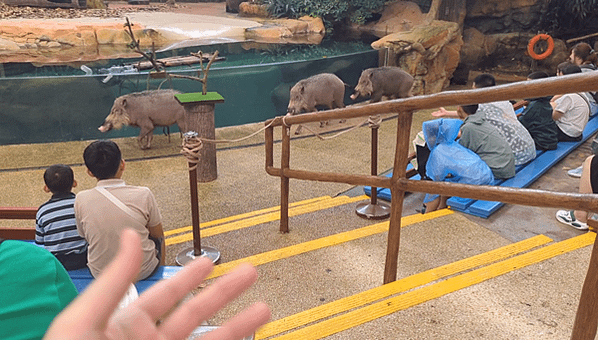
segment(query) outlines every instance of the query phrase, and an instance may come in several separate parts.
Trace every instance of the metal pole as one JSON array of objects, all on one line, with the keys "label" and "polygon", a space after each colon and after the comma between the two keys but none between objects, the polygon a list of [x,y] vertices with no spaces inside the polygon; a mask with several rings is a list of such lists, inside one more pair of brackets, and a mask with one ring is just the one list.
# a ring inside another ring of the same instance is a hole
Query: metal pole
[{"label": "metal pole", "polygon": [[[384,203],[377,201],[377,187],[371,187],[371,198],[370,203],[363,202],[358,204],[356,207],[356,214],[361,217],[369,219],[384,219],[390,217],[390,206]],[[371,126],[371,176],[377,176],[378,142],[378,133],[379,125],[375,124]]]}]

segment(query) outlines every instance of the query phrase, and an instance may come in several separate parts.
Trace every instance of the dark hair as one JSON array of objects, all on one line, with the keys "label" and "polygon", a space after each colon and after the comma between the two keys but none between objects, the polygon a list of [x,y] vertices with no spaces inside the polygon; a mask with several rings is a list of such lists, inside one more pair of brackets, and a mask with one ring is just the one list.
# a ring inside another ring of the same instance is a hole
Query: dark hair
[{"label": "dark hair", "polygon": [[49,190],[53,193],[67,193],[71,191],[74,181],[74,177],[72,169],[68,166],[63,164],[56,164],[47,168],[44,174],[44,181]]},{"label": "dark hair", "polygon": [[115,142],[107,140],[100,140],[95,141],[85,148],[83,156],[85,164],[88,169],[96,178],[100,180],[112,178],[115,176],[118,171],[121,160],[121,152],[118,146]]},{"label": "dark hair", "polygon": [[598,57],[590,45],[586,43],[582,42],[575,45],[572,49],[574,55],[582,60],[582,64],[592,64],[596,65],[597,61],[598,61]]},{"label": "dark hair", "polygon": [[559,72],[563,73],[563,70],[569,66],[571,65],[575,65],[570,61],[564,61],[566,62],[562,62],[557,65],[557,73]]},{"label": "dark hair", "polygon": [[527,78],[530,79],[534,80],[535,79],[540,79],[547,78],[549,77],[548,73],[547,73],[543,71],[537,71],[528,75]]},{"label": "dark hair", "polygon": [[582,72],[580,67],[579,66],[574,64],[571,64],[567,66],[562,70],[563,75],[573,74]]},{"label": "dark hair", "polygon": [[476,88],[483,88],[487,87],[494,86],[496,85],[495,78],[491,74],[483,73],[485,74],[481,74],[474,78],[474,83]]},{"label": "dark hair", "polygon": [[472,115],[476,113],[478,109],[479,104],[472,104],[470,105],[462,105],[460,106],[463,111],[468,115]]}]

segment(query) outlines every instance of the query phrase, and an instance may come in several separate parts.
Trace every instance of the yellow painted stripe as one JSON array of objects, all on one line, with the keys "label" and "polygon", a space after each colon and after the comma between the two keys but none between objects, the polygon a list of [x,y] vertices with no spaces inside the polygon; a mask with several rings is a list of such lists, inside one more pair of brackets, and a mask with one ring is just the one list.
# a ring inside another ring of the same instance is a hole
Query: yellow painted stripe
[{"label": "yellow painted stripe", "polygon": [[[201,228],[205,228],[237,220],[239,220],[280,210],[280,206],[275,206],[277,207],[272,207],[241,214],[231,216],[224,218],[206,222],[201,223],[200,226]],[[291,203],[289,205],[290,207],[294,207],[324,200],[332,199],[332,196],[324,196]],[[187,226],[185,227],[179,228],[166,231],[164,233],[165,236],[169,236],[180,233],[192,231],[192,226]]]},{"label": "yellow painted stripe", "polygon": [[[225,263],[215,266],[214,270],[208,278],[212,278],[220,276],[231,270],[240,264],[248,262],[256,266],[282,259],[319,249],[339,244],[361,238],[388,231],[389,222],[385,221],[380,223],[346,232],[333,235],[314,240],[291,246],[278,249]],[[451,214],[453,212],[447,209],[443,209],[427,214],[419,214],[403,217],[401,220],[401,226],[404,226]]]},{"label": "yellow painted stripe", "polygon": [[[201,230],[201,237],[203,238],[257,225],[272,222],[280,219],[280,211],[275,212],[249,218]],[[363,200],[368,197],[366,195],[351,198],[346,196],[340,196],[327,200],[299,206],[289,210],[289,217],[290,217],[338,206]],[[180,235],[171,237],[166,239],[165,244],[168,245],[176,244],[193,240],[193,234],[190,233]]]},{"label": "yellow painted stripe", "polygon": [[393,313],[428,301],[487,280],[510,272],[592,244],[596,237],[595,233],[586,233],[586,234],[540,248],[518,256],[471,271],[419,289],[413,290],[404,294],[375,303],[370,305],[298,330],[272,339],[281,340],[311,340],[320,339]]},{"label": "yellow painted stripe", "polygon": [[474,256],[426,271],[350,296],[274,321],[263,326],[256,334],[257,339],[264,339],[317,321],[365,305],[392,295],[404,292],[452,275],[505,259],[553,241],[548,236],[540,235],[534,237]]}]

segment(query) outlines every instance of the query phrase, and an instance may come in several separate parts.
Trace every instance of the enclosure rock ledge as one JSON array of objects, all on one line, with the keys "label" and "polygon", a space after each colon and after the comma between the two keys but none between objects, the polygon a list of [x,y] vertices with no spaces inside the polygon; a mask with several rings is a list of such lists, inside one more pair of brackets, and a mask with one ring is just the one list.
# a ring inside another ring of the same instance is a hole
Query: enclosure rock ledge
[{"label": "enclosure rock ledge", "polygon": [[[98,51],[107,50],[102,46],[120,46],[121,50],[126,51],[131,40],[125,31],[122,23],[102,23],[86,24],[74,21],[64,22],[41,22],[37,20],[24,20],[22,21],[8,21],[0,23],[0,58],[3,62],[18,61],[23,62],[44,61],[48,59],[48,51],[53,51],[58,59],[64,60],[68,55],[75,56],[82,51]],[[153,42],[158,49],[169,41],[160,33],[152,29],[146,29],[141,25],[135,22],[133,31],[141,46],[145,48],[151,47]],[[18,53],[16,57],[12,52]],[[23,59],[24,54],[28,57]]]},{"label": "enclosure rock ledge", "polygon": [[313,18],[308,16],[304,16],[296,20],[292,19],[282,19],[264,20],[261,26],[249,28],[245,29],[245,38],[263,42],[278,42],[309,43],[320,43],[324,36],[325,32],[325,27],[321,18]]},{"label": "enclosure rock ledge", "polygon": [[413,91],[414,94],[424,94],[437,93],[448,86],[451,78],[460,61],[460,52],[463,41],[458,23],[435,20],[428,24],[419,25],[408,31],[392,33],[373,43],[372,47],[376,49],[388,49],[387,60],[387,65],[398,66],[413,75],[415,79]]}]

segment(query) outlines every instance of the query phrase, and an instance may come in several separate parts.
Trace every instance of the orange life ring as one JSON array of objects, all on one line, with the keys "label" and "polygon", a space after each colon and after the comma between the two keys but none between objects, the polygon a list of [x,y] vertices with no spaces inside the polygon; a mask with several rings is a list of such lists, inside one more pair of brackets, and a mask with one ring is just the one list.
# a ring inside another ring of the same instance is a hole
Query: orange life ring
[{"label": "orange life ring", "polygon": [[[554,42],[551,36],[547,34],[538,34],[531,39],[528,45],[527,49],[528,53],[533,59],[538,60],[542,60],[546,58],[551,55],[554,49]],[[541,40],[546,40],[548,46],[545,52],[538,54],[534,52],[534,45]]]}]

